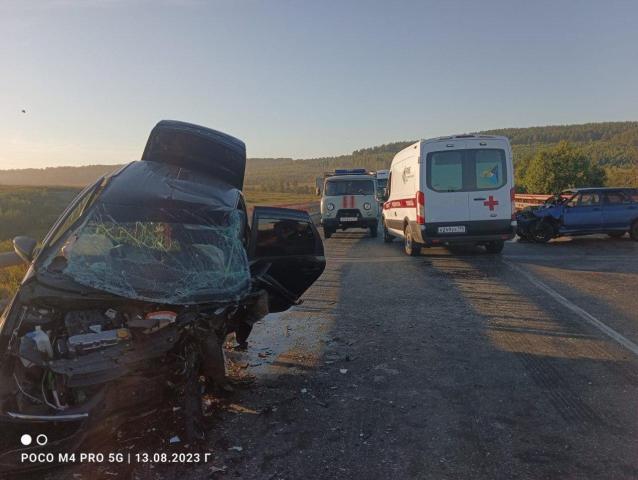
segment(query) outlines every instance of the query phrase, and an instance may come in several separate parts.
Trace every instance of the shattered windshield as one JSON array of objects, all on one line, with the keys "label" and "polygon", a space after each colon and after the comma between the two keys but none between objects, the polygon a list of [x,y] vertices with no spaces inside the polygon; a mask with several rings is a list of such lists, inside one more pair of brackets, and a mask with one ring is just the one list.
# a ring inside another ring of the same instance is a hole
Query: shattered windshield
[{"label": "shattered windshield", "polygon": [[241,240],[242,215],[236,210],[215,210],[190,204],[177,208],[148,208],[98,204],[76,230],[70,231],[39,268],[40,273],[66,276],[79,284],[130,298],[172,304],[182,304],[206,301],[226,300],[243,294],[249,286],[249,270],[246,252]]}]

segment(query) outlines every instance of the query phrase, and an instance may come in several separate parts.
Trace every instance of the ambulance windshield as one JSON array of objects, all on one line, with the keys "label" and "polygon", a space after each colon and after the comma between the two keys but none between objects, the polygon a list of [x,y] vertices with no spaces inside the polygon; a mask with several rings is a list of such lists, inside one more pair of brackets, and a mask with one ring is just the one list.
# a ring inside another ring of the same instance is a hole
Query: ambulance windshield
[{"label": "ambulance windshield", "polygon": [[326,182],[325,195],[329,196],[352,195],[374,195],[374,182],[371,180],[330,180]]}]

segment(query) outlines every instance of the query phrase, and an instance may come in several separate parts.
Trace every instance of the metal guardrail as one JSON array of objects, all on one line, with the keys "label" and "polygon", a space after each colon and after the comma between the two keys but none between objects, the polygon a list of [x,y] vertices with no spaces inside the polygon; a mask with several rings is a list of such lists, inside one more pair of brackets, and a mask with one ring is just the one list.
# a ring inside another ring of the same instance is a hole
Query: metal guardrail
[{"label": "metal guardrail", "polygon": [[516,210],[521,210],[527,207],[537,205],[543,204],[552,195],[544,194],[515,194],[515,206]]}]

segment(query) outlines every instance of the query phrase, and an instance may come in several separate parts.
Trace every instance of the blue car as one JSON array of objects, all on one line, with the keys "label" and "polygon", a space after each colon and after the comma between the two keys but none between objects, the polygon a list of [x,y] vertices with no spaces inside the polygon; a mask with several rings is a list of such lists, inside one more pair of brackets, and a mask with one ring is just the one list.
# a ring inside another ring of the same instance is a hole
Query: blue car
[{"label": "blue car", "polygon": [[603,233],[615,238],[619,238],[628,233],[633,240],[638,241],[638,188],[578,188],[564,191],[550,198],[541,206],[527,208],[517,214],[517,233],[523,239],[540,243],[544,243],[553,238],[566,235],[571,236]]}]

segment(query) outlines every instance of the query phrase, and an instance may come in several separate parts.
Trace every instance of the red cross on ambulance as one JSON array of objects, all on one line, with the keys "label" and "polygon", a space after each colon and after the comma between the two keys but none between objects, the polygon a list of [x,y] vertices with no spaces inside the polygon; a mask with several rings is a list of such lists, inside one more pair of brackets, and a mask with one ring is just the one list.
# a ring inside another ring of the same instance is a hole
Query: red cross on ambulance
[{"label": "red cross on ambulance", "polygon": [[489,211],[493,211],[495,206],[498,205],[499,205],[499,201],[495,199],[494,199],[493,195],[490,195],[488,199],[489,200],[484,201],[483,204],[485,206],[489,207]]}]

